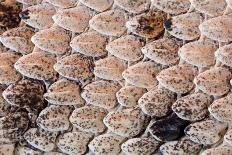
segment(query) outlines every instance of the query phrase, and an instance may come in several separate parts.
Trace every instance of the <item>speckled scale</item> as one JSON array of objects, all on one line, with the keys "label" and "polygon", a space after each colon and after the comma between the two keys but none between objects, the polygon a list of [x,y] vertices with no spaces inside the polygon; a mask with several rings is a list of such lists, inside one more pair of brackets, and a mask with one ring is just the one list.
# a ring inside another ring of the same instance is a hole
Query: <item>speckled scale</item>
[{"label": "speckled scale", "polygon": [[90,31],[83,33],[73,38],[73,39],[70,43],[70,45],[74,51],[75,52],[77,52],[83,54],[87,56],[96,57],[101,57],[106,55],[107,53],[107,51],[105,49],[106,41],[107,41],[106,37],[102,35],[95,31]]},{"label": "speckled scale", "polygon": [[190,0],[191,3],[194,8],[202,13],[206,14],[207,15],[212,17],[216,16],[220,16],[223,15],[223,14],[225,10],[227,5],[225,0]]},{"label": "speckled scale", "polygon": [[26,154],[31,155],[43,155],[42,151],[36,150],[33,149],[28,147],[22,146],[17,146],[15,149],[15,155],[28,155]]},{"label": "speckled scale", "polygon": [[41,111],[36,121],[38,126],[47,131],[54,132],[59,131],[63,131],[68,129],[70,125],[69,120],[69,116],[71,112],[71,108],[67,106],[64,106],[52,105],[48,107],[47,107]]},{"label": "speckled scale", "polygon": [[65,77],[71,80],[74,80],[79,81],[87,79],[91,77],[92,77],[93,73],[92,75],[91,69],[93,66],[93,64],[91,60],[87,58],[80,56],[76,54],[74,54],[67,56],[63,57],[57,61],[57,62],[54,66],[54,68],[60,75]]},{"label": "speckled scale", "polygon": [[209,108],[208,109],[211,115],[219,121],[224,122],[228,122],[228,123],[232,122],[232,96],[230,95],[227,96],[216,100],[209,106]]},{"label": "speckled scale", "polygon": [[121,150],[120,145],[126,140],[125,137],[119,136],[114,134],[110,134],[108,133],[95,137],[89,144],[89,149],[96,155],[104,155],[113,154],[111,155],[119,154],[119,153]]},{"label": "speckled scale", "polygon": [[14,51],[17,52],[24,54],[26,54],[31,53],[34,47],[34,46],[30,39],[34,33],[31,28],[25,27],[17,27],[4,32],[5,33],[1,34],[0,40],[5,47],[9,48]]},{"label": "speckled scale", "polygon": [[209,41],[194,41],[196,42],[191,42],[184,45],[180,48],[178,53],[181,58],[182,59],[188,63],[194,66],[200,67],[209,67],[214,65],[215,61],[215,59],[214,54],[217,49],[216,45]]},{"label": "speckled scale", "polygon": [[134,108],[130,108],[124,109],[120,108],[115,111],[109,112],[103,121],[106,126],[107,126],[109,130],[118,135],[126,137],[132,137],[137,135],[143,130],[145,121],[145,115],[138,109]]},{"label": "speckled scale", "polygon": [[46,1],[59,8],[65,9],[63,8],[70,8],[75,6],[78,0],[48,0]]},{"label": "speckled scale", "polygon": [[230,129],[229,129],[224,136],[224,141],[225,143],[230,145],[231,147],[232,145],[232,130]]},{"label": "speckled scale", "polygon": [[215,40],[221,42],[227,42],[232,41],[232,29],[231,31],[232,24],[232,20],[231,15],[224,15],[222,16],[216,17],[205,21],[199,25],[199,29],[200,29],[202,35],[204,35],[209,38],[213,40]]},{"label": "speckled scale", "polygon": [[0,118],[0,142],[3,143],[9,143],[19,141],[22,137],[24,133],[27,129],[29,126],[29,119],[27,113],[23,112],[14,112],[16,113],[11,113],[5,116]]},{"label": "speckled scale", "polygon": [[168,116],[153,122],[148,128],[149,133],[157,140],[160,141],[172,141],[177,139],[184,135],[184,128],[188,125],[188,121],[183,120],[178,117],[174,114],[172,114]]},{"label": "speckled scale", "polygon": [[207,116],[208,112],[208,105],[212,104],[211,103],[211,97],[203,93],[194,93],[180,98],[172,105],[172,109],[177,115],[179,117],[182,119],[192,121],[198,121],[203,119]]},{"label": "speckled scale", "polygon": [[123,106],[128,107],[136,107],[138,105],[138,101],[141,96],[146,92],[146,89],[133,86],[124,86],[126,87],[122,87],[116,94],[117,99],[119,103]]},{"label": "speckled scale", "polygon": [[131,62],[140,60],[143,56],[143,55],[140,48],[142,47],[142,44],[140,40],[134,36],[132,35],[125,35],[113,41],[106,45],[106,50],[111,54],[120,59]]},{"label": "speckled scale", "polygon": [[14,53],[7,52],[5,53],[0,53],[0,84],[4,85],[8,85],[13,83],[21,79],[21,75],[14,69],[13,65],[17,60],[20,56]]},{"label": "speckled scale", "polygon": [[107,81],[99,80],[101,81],[96,81],[91,83],[84,87],[84,89],[81,95],[85,100],[86,102],[95,106],[101,107],[106,109],[110,109],[114,107],[115,107],[117,99],[116,98],[116,93],[121,87],[118,83]]},{"label": "speckled scale", "polygon": [[112,10],[101,13],[94,16],[89,22],[89,27],[97,31],[102,34],[112,36],[119,36],[123,34],[126,30],[126,29],[125,25],[127,16],[125,13],[121,11],[116,9],[117,10]]},{"label": "speckled scale", "polygon": [[186,40],[192,40],[196,39],[200,36],[200,32],[198,28],[198,27],[200,24],[202,18],[200,14],[195,12],[190,13],[183,14],[176,16],[172,17],[166,21],[165,20],[164,26],[167,31],[173,36],[179,39]]},{"label": "speckled scale", "polygon": [[142,52],[145,56],[154,61],[160,64],[165,65],[172,65],[177,63],[179,59],[178,57],[178,53],[177,53],[180,46],[177,41],[173,40],[175,39],[166,38],[162,38],[157,40],[156,40],[152,42],[148,43],[142,48]]},{"label": "speckled scale", "polygon": [[67,30],[69,30],[76,33],[80,33],[83,32],[88,25],[89,21],[93,15],[93,11],[92,11],[88,8],[85,6],[79,5],[73,8],[66,9],[57,11],[57,12],[52,18],[56,24],[63,28]]},{"label": "speckled scale", "polygon": [[[17,110],[17,108],[13,107],[8,103],[7,102],[3,97],[4,96],[0,95],[0,117],[3,117],[12,112]],[[1,95],[4,90],[3,88],[0,88],[0,93]]]},{"label": "speckled scale", "polygon": [[196,122],[191,124],[185,128],[185,133],[187,137],[194,142],[205,145],[209,145],[217,143],[222,137],[221,133],[226,129],[226,125],[222,123],[218,122],[214,120],[202,120],[204,121]]},{"label": "speckled scale", "polygon": [[161,10],[169,14],[177,15],[180,14],[184,13],[188,11],[190,7],[190,3],[189,0],[152,0],[152,4],[157,8],[160,10]]},{"label": "speckled scale", "polygon": [[218,60],[227,66],[228,66],[232,67],[232,44],[228,44],[230,45],[226,45],[222,47],[221,47],[215,52],[215,56],[217,60]]},{"label": "speckled scale", "polygon": [[220,96],[225,94],[230,90],[229,79],[231,79],[231,74],[229,70],[225,68],[221,67],[214,67],[199,74],[195,77],[194,82],[195,83],[197,88],[210,95]]},{"label": "speckled scale", "polygon": [[8,86],[3,92],[3,94],[2,94],[5,100],[12,105],[22,108],[28,108],[36,110],[38,110],[44,107],[43,98],[44,87],[42,83],[40,81],[25,79],[18,81],[15,83]]},{"label": "speckled scale", "polygon": [[127,29],[131,32],[142,37],[149,38],[153,38],[158,36],[163,32],[164,28],[163,26],[164,22],[165,14],[160,11],[152,11],[150,12],[135,16],[129,20],[126,24]]},{"label": "speckled scale", "polygon": [[83,106],[85,107],[78,108],[73,111],[72,114],[69,119],[72,124],[72,125],[81,130],[85,132],[99,133],[103,132],[106,128],[103,122],[103,118],[105,117],[107,113],[103,110],[99,108],[92,106]]},{"label": "speckled scale", "polygon": [[175,94],[166,89],[162,88],[157,88],[157,87],[153,89],[152,89],[146,93],[139,99],[138,104],[142,111],[146,114],[153,117],[161,117],[165,116],[170,112],[172,103],[175,101]]},{"label": "speckled scale", "polygon": [[28,54],[20,58],[19,59],[14,65],[15,69],[23,75],[27,77],[39,80],[48,80],[53,78],[56,74],[55,69],[54,71],[53,66],[55,63],[55,59],[51,56],[45,53],[39,52],[35,52]]},{"label": "speckled scale", "polygon": [[75,82],[64,79],[62,79],[57,81],[51,85],[50,86],[47,91],[44,95],[44,97],[49,103],[59,105],[80,105],[80,106],[84,104],[84,100],[81,98],[80,93],[80,89],[78,85]]},{"label": "speckled scale", "polygon": [[232,150],[231,146],[221,146],[219,147],[215,147],[207,149],[201,153],[203,154],[201,155],[220,155],[218,154],[223,155],[231,155],[232,154]]},{"label": "speckled scale", "polygon": [[117,5],[123,9],[129,12],[134,13],[136,14],[141,13],[149,9],[151,1],[150,3],[150,0],[137,0],[133,1],[129,0],[116,0],[114,1],[116,5]]},{"label": "speckled scale", "polygon": [[127,155],[144,155],[153,154],[159,147],[159,142],[153,139],[149,138],[134,138],[130,139],[125,142],[121,145],[122,152]]},{"label": "speckled scale", "polygon": [[50,151],[52,152],[46,152],[42,155],[67,155],[64,153],[58,152],[52,151],[54,152]]},{"label": "speckled scale", "polygon": [[30,129],[26,131],[24,135],[24,139],[31,145],[36,148],[40,150],[48,152],[48,151],[52,151],[55,147],[55,141],[58,134],[57,132],[51,132],[44,130],[40,128],[30,128]]},{"label": "speckled scale", "polygon": [[114,1],[112,0],[93,0],[95,1],[91,0],[79,0],[79,2],[80,2],[92,9],[93,9],[98,12],[102,12],[110,8],[112,5]]},{"label": "speckled scale", "polygon": [[31,40],[35,45],[37,47],[41,49],[50,53],[58,55],[65,54],[69,49],[69,44],[70,38],[69,36],[64,29],[56,27],[50,27],[52,28],[42,30],[34,34],[36,35],[32,36]]},{"label": "speckled scale", "polygon": [[56,141],[57,147],[63,152],[72,155],[80,155],[84,154],[87,150],[87,146],[93,135],[88,133],[80,132],[70,132],[60,135],[57,139],[57,143]]},{"label": "speckled scale", "polygon": [[0,154],[5,155],[14,155],[15,144],[1,144],[0,147]]},{"label": "speckled scale", "polygon": [[156,77],[160,84],[164,87],[174,92],[179,93],[186,93],[190,91],[193,87],[194,86],[193,81],[194,77],[194,73],[192,68],[187,66],[181,65],[177,65],[166,69],[162,70]]},{"label": "speckled scale", "polygon": [[28,25],[37,29],[44,29],[48,28],[52,26],[54,22],[52,19],[52,17],[56,12],[55,8],[51,4],[47,3],[42,3],[40,4],[39,4],[28,7],[22,11],[19,15],[22,20],[23,21]]},{"label": "speckled scale", "polygon": [[17,0],[17,2],[19,2],[23,4],[30,5],[34,5],[39,3],[43,0]]},{"label": "speckled scale", "polygon": [[103,79],[110,80],[118,81],[123,79],[122,74],[122,73],[127,67],[127,66],[124,62],[119,59],[115,57],[106,57],[108,58],[101,59],[95,62],[94,72],[93,72],[95,76]]},{"label": "speckled scale", "polygon": [[138,87],[145,88],[152,88],[158,84],[158,82],[155,78],[155,77],[161,69],[161,67],[155,63],[153,62],[148,61],[146,62],[140,62],[136,64],[129,67],[122,73],[123,78],[130,84]]},{"label": "speckled scale", "polygon": [[163,155],[171,155],[169,154],[176,155],[194,155],[199,153],[201,149],[201,145],[196,143],[192,141],[188,138],[186,137],[184,137],[179,140],[167,142],[160,146],[160,150]]}]

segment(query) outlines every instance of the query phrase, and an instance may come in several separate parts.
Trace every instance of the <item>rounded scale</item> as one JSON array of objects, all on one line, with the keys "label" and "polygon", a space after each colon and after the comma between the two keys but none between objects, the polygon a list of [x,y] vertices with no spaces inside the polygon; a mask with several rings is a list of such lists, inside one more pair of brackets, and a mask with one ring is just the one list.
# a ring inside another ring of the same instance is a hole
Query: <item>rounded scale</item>
[{"label": "rounded scale", "polygon": [[110,8],[112,5],[114,1],[112,0],[93,0],[95,1],[91,0],[80,0],[78,1],[85,5],[94,10],[98,12],[102,12]]},{"label": "rounded scale", "polygon": [[62,58],[58,60],[56,64],[54,65],[54,69],[62,76],[67,78],[71,80],[80,81],[85,80],[91,78],[93,74],[92,75],[91,69],[93,66],[93,64],[91,60],[87,58],[76,54],[72,54],[72,55],[62,57]]},{"label": "rounded scale", "polygon": [[154,121],[150,126],[149,124],[148,130],[152,137],[159,141],[171,141],[176,140],[182,136],[184,135],[184,129],[189,123],[188,121],[180,119],[177,115],[173,113],[173,114],[170,115],[161,119]]},{"label": "rounded scale", "polygon": [[148,61],[146,62],[140,62],[127,68],[122,74],[122,75],[126,82],[137,87],[146,88],[152,88],[158,84],[158,82],[155,78],[156,74],[157,75],[161,68],[160,66],[153,62]]},{"label": "rounded scale", "polygon": [[31,40],[35,45],[37,47],[43,50],[53,54],[60,55],[65,54],[69,49],[69,44],[70,38],[69,36],[64,29],[57,27],[50,27],[52,28],[42,30],[34,34],[36,35],[32,36]]},{"label": "rounded scale", "polygon": [[92,17],[94,13],[90,9],[85,6],[81,5],[79,5],[73,8],[65,9],[57,11],[57,12],[52,18],[56,24],[63,28],[67,30],[69,30],[76,33],[80,33],[84,31],[88,25],[89,21]]},{"label": "rounded scale", "polygon": [[223,14],[225,10],[227,5],[225,0],[190,0],[191,4],[194,8],[200,12],[212,17],[216,16],[220,16],[223,15]]},{"label": "rounded scale", "polygon": [[179,117],[182,119],[192,121],[198,121],[203,119],[207,116],[208,112],[208,105],[212,104],[211,103],[211,97],[203,93],[194,93],[180,98],[172,105],[172,109],[177,115]]},{"label": "rounded scale", "polygon": [[231,123],[232,121],[232,96],[231,94],[227,96],[216,100],[210,105],[208,109],[211,115],[218,120],[218,121]]},{"label": "rounded scale", "polygon": [[205,93],[210,95],[219,96],[226,94],[230,89],[230,86],[229,81],[231,78],[231,72],[227,69],[223,67],[214,67],[210,69],[203,72],[199,74],[195,77],[194,82],[196,85],[196,87]]},{"label": "rounded scale", "polygon": [[221,47],[215,52],[215,56],[218,61],[222,62],[222,64],[225,64],[227,66],[232,67],[232,44],[227,44],[229,45],[226,45],[222,47]]},{"label": "rounded scale", "polygon": [[75,7],[75,6],[78,1],[79,0],[46,0],[46,1],[59,8],[63,8],[61,9],[68,8]]},{"label": "rounded scale", "polygon": [[48,80],[53,78],[56,74],[55,69],[54,71],[53,66],[55,63],[55,59],[51,56],[45,53],[39,52],[35,52],[28,54],[18,59],[14,66],[16,70],[22,74],[23,75],[30,78],[40,80]]},{"label": "rounded scale", "polygon": [[41,3],[36,5],[30,6],[23,10],[19,15],[22,20],[23,21],[28,25],[34,28],[39,29],[44,29],[48,28],[52,26],[54,22],[52,19],[52,17],[56,12],[55,8],[51,4],[47,3]]},{"label": "rounded scale", "polygon": [[13,113],[9,113],[9,114],[5,116],[0,118],[0,142],[3,143],[11,143],[19,141],[22,137],[23,135],[27,130],[29,126],[30,121],[26,112],[15,112]]},{"label": "rounded scale", "polygon": [[[3,117],[10,113],[11,113],[17,110],[18,108],[13,107],[8,103],[7,102],[3,97],[4,96],[0,95],[0,117]],[[4,90],[4,88],[0,88],[0,93],[1,95]]]},{"label": "rounded scale", "polygon": [[56,142],[57,147],[63,152],[65,153],[75,155],[73,154],[79,155],[84,154],[87,150],[87,146],[89,142],[93,136],[92,134],[80,132],[69,132],[59,135]]},{"label": "rounded scale", "polygon": [[17,0],[17,2],[19,2],[23,4],[29,5],[33,5],[38,4],[42,2],[42,0]]},{"label": "rounded scale", "polygon": [[15,155],[24,155],[28,154],[35,155],[43,155],[42,151],[40,151],[36,149],[37,150],[24,146],[17,146],[15,149]]},{"label": "rounded scale", "polygon": [[119,103],[123,106],[128,107],[136,107],[138,105],[138,101],[141,96],[146,92],[146,89],[133,86],[125,86],[121,88],[116,94],[117,99]]},{"label": "rounded scale", "polygon": [[117,57],[106,57],[108,58],[101,59],[97,61],[95,61],[95,65],[94,70],[93,72],[95,76],[103,79],[110,80],[118,81],[123,79],[122,74],[122,72],[126,69],[127,65],[122,61],[121,60],[116,58]]},{"label": "rounded scale", "polygon": [[202,155],[220,155],[218,154],[223,155],[231,155],[232,154],[232,150],[231,146],[218,146],[220,147],[216,147],[210,148],[202,152]]},{"label": "rounded scale", "polygon": [[86,102],[95,106],[96,106],[107,109],[111,109],[115,107],[117,103],[116,94],[116,93],[121,87],[118,83],[109,81],[105,81],[101,80],[100,81],[96,81],[91,83],[84,87],[83,91],[81,95],[85,100]]},{"label": "rounded scale", "polygon": [[119,38],[114,40],[106,45],[106,49],[109,53],[118,58],[127,61],[132,62],[140,60],[143,56],[141,49],[142,45],[140,40],[134,36],[132,35],[125,35]]},{"label": "rounded scale", "polygon": [[144,155],[153,154],[159,147],[159,142],[153,139],[149,138],[134,138],[130,139],[125,142],[121,145],[122,152],[127,155]]},{"label": "rounded scale", "polygon": [[39,81],[28,79],[25,79],[18,81],[15,83],[10,85],[4,90],[2,94],[4,99],[10,104],[21,108],[27,108],[35,110],[39,110],[44,107],[43,98],[44,89],[44,85]]},{"label": "rounded scale", "polygon": [[172,65],[177,63],[179,59],[178,54],[178,50],[180,46],[174,39],[166,38],[162,38],[157,40],[156,40],[152,42],[148,43],[141,49],[143,54],[150,59],[160,64],[165,65]]},{"label": "rounded scale", "polygon": [[73,111],[69,119],[73,126],[77,128],[82,131],[87,132],[98,133],[102,133],[105,129],[106,128],[103,122],[103,118],[105,117],[107,113],[103,110],[99,108],[92,106],[83,106],[85,107],[78,108]]},{"label": "rounded scale", "polygon": [[146,13],[135,16],[128,21],[127,20],[126,26],[128,30],[129,31],[135,34],[145,38],[154,38],[158,36],[164,31],[164,27],[163,26],[164,22],[165,14],[160,11],[153,11]]},{"label": "rounded scale", "polygon": [[16,144],[0,144],[0,154],[5,155],[14,155],[15,145]]},{"label": "rounded scale", "polygon": [[126,137],[132,137],[138,135],[144,128],[145,119],[145,115],[138,109],[134,108],[130,108],[124,109],[120,108],[115,111],[109,112],[105,118],[103,120],[104,124],[108,127],[109,130],[118,135]]},{"label": "rounded scale", "polygon": [[71,112],[71,108],[67,106],[49,105],[51,106],[47,107],[41,111],[39,115],[36,120],[37,125],[41,128],[47,131],[54,132],[63,131],[68,129],[70,125],[69,120],[69,116]]},{"label": "rounded scale", "polygon": [[200,24],[202,18],[200,14],[195,12],[190,12],[192,13],[187,13],[172,17],[169,19],[165,21],[164,26],[167,31],[173,36],[179,39],[186,40],[193,40],[198,38],[199,36],[200,38],[200,32],[198,28],[198,27]]},{"label": "rounded scale", "polygon": [[209,41],[196,41],[185,44],[181,47],[178,52],[181,59],[194,66],[200,67],[200,68],[213,66],[215,62],[215,59],[214,54],[217,49],[216,45]]},{"label": "rounded scale", "polygon": [[106,133],[107,134],[100,135],[96,137],[90,142],[88,146],[91,151],[96,155],[107,155],[107,154],[111,155],[115,155],[120,153],[121,149],[120,147],[123,142],[125,141],[125,137],[119,136],[114,134]]},{"label": "rounded scale", "polygon": [[193,85],[194,74],[193,70],[191,67],[183,65],[176,65],[163,70],[156,76],[158,77],[156,77],[160,84],[167,89],[168,89],[174,92],[183,94],[188,92],[193,88],[194,84]]},{"label": "rounded scale", "polygon": [[232,130],[230,129],[229,129],[224,136],[224,141],[225,143],[230,145],[231,147],[232,145]]},{"label": "rounded scale", "polygon": [[55,147],[56,146],[55,144],[56,138],[58,134],[57,132],[52,132],[46,131],[40,128],[31,128],[25,132],[24,136],[23,136],[26,141],[31,145],[36,148],[42,151],[46,151],[47,152],[52,151]]},{"label": "rounded scale", "polygon": [[138,100],[138,104],[142,111],[146,114],[153,117],[161,117],[165,116],[170,112],[172,103],[175,101],[175,94],[168,90],[163,88],[159,88],[155,87],[157,88],[152,89],[146,93]]},{"label": "rounded scale", "polygon": [[149,10],[150,4],[151,3],[150,0],[138,0],[134,1],[128,0],[115,0],[114,3],[123,9],[131,13],[135,13],[136,14],[144,12],[147,10]]},{"label": "rounded scale", "polygon": [[232,29],[231,31],[232,24],[232,20],[231,15],[225,15],[221,16],[209,19],[200,24],[199,27],[200,30],[202,35],[204,35],[209,38],[216,41],[221,42],[228,42],[232,41]]},{"label": "rounded scale", "polygon": [[222,137],[221,133],[227,128],[226,124],[221,123],[214,120],[202,120],[204,121],[196,122],[191,124],[185,128],[185,135],[191,140],[196,143],[206,145],[211,145],[217,143]]},{"label": "rounded scale", "polygon": [[59,105],[84,105],[84,100],[81,98],[80,93],[80,89],[78,85],[75,82],[64,79],[62,79],[55,82],[51,85],[50,86],[47,90],[47,91],[44,95],[44,97],[49,103]]},{"label": "rounded scale", "polygon": [[188,11],[190,7],[191,2],[190,4],[189,0],[151,0],[153,5],[160,10],[161,10],[169,14],[178,15],[178,14],[182,14]]},{"label": "rounded scale", "polygon": [[167,142],[160,146],[160,150],[163,155],[171,155],[169,154],[178,155],[187,155],[192,154],[190,155],[195,155],[199,153],[202,147],[201,146],[201,145],[196,143],[192,141],[188,138],[186,137],[184,137],[179,140]]},{"label": "rounded scale", "polygon": [[17,81],[21,79],[21,75],[15,70],[13,66],[15,62],[19,59],[20,56],[14,53],[8,52],[4,53],[0,53],[0,84],[5,85],[9,85],[16,82]]},{"label": "rounded scale", "polygon": [[34,34],[33,30],[31,28],[25,27],[18,27],[16,28],[15,28],[8,30],[1,34],[0,40],[3,45],[8,48],[16,52],[23,54],[27,54],[32,52],[34,47],[33,43],[31,42],[31,38]]},{"label": "rounded scale", "polygon": [[125,24],[126,22],[127,15],[123,12],[119,10],[115,9],[116,10],[111,10],[104,12],[98,14],[93,17],[89,22],[89,27],[93,29],[104,35],[113,36],[121,36],[126,30]]},{"label": "rounded scale", "polygon": [[107,54],[107,50],[106,52],[105,47],[107,39],[106,37],[102,35],[95,31],[87,31],[89,32],[85,32],[73,38],[73,39],[70,43],[70,45],[74,51],[75,52],[77,52],[83,54],[87,56],[94,57],[101,57],[106,55]]}]

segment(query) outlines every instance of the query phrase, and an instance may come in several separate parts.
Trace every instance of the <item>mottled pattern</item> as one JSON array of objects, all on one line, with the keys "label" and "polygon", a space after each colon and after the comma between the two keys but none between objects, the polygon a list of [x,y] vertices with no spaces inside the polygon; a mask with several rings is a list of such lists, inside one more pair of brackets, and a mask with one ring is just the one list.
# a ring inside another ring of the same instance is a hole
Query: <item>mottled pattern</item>
[{"label": "mottled pattern", "polygon": [[66,8],[75,7],[75,6],[78,1],[79,0],[47,0],[47,2],[48,2],[55,6],[59,8]]},{"label": "mottled pattern", "polygon": [[122,74],[122,73],[126,68],[126,64],[122,61],[121,60],[114,57],[106,57],[108,58],[101,59],[97,61],[95,61],[95,65],[94,70],[93,72],[95,76],[106,80],[111,80],[118,81],[123,79]]},{"label": "mottled pattern", "polygon": [[0,154],[3,155],[14,155],[14,149],[15,145],[13,144],[1,144],[0,147]]},{"label": "mottled pattern", "polygon": [[74,126],[79,129],[86,132],[99,133],[103,132],[106,128],[103,122],[103,118],[106,116],[107,112],[106,113],[103,109],[97,108],[93,106],[83,106],[85,107],[78,108],[73,111],[72,114],[69,119],[70,121],[73,125]]},{"label": "mottled pattern", "polygon": [[20,155],[43,155],[42,151],[37,150],[29,148],[30,147],[21,146],[19,146],[15,148],[15,154]]},{"label": "mottled pattern", "polygon": [[232,44],[228,44],[230,45],[226,45],[222,47],[221,47],[218,49],[217,50],[215,53],[216,60],[227,66],[232,67]]},{"label": "mottled pattern", "polygon": [[92,9],[93,9],[98,12],[102,12],[108,9],[112,6],[113,2],[113,0],[93,0],[95,1],[91,0],[79,0],[80,2]]},{"label": "mottled pattern", "polygon": [[219,155],[217,154],[224,155],[228,155],[232,154],[232,150],[231,146],[218,146],[220,147],[212,148],[208,149],[203,152],[202,151],[202,155]]},{"label": "mottled pattern", "polygon": [[55,141],[58,134],[57,132],[52,132],[46,131],[40,128],[30,128],[26,133],[25,131],[24,137],[27,142],[36,148],[38,148],[40,150],[48,152],[49,151],[53,150],[55,146]]},{"label": "mottled pattern", "polygon": [[87,150],[87,145],[91,139],[93,135],[91,134],[80,132],[69,132],[64,134],[63,134],[59,136],[56,143],[58,148],[63,152],[72,155],[80,155],[84,154]]}]

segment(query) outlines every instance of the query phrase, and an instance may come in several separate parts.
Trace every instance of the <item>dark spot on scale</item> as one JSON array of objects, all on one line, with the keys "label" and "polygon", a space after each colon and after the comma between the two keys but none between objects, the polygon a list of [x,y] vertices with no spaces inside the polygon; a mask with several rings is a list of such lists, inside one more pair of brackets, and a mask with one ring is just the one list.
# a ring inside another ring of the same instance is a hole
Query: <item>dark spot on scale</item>
[{"label": "dark spot on scale", "polygon": [[23,11],[19,13],[19,17],[22,19],[29,19],[30,18],[29,14],[29,10],[24,10],[26,11]]},{"label": "dark spot on scale", "polygon": [[166,28],[169,32],[170,31],[172,30],[171,26],[172,28],[172,21],[173,20],[169,19],[165,21],[164,24],[165,30]]}]

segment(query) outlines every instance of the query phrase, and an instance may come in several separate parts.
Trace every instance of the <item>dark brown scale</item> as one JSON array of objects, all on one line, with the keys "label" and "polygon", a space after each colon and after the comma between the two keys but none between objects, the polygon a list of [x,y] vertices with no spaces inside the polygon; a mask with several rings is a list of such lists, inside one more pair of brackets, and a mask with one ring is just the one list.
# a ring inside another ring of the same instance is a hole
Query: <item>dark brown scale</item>
[{"label": "dark brown scale", "polygon": [[22,19],[26,19],[24,20],[29,19],[30,19],[29,12],[29,10],[24,10],[26,11],[23,11],[19,13],[19,17]]},{"label": "dark brown scale", "polygon": [[156,121],[149,127],[149,131],[153,137],[158,138],[158,140],[165,141],[172,141],[177,139],[184,135],[184,131],[185,127],[189,124],[189,122],[181,119],[175,114],[174,113],[169,116]]},{"label": "dark brown scale", "polygon": [[164,26],[166,30],[171,31],[172,30],[171,26],[172,28],[172,21],[173,20],[169,19],[164,22]]}]

